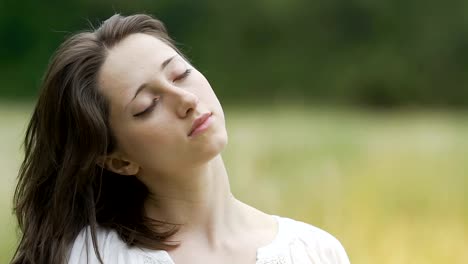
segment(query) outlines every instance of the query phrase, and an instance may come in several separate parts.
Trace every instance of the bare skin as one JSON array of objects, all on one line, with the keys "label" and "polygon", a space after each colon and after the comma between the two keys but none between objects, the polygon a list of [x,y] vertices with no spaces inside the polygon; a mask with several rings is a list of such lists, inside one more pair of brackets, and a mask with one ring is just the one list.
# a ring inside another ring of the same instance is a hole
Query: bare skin
[{"label": "bare skin", "polygon": [[[255,263],[257,249],[271,242],[277,233],[277,224],[274,218],[237,200],[231,193],[228,177],[221,154],[228,141],[223,110],[207,79],[172,48],[153,36],[137,33],[129,36],[109,50],[108,56],[99,73],[100,90],[110,102],[110,125],[117,141],[117,150],[107,157],[103,157],[103,165],[117,173],[131,177],[136,177],[147,186],[151,194],[145,205],[146,213],[149,217],[174,223],[182,224],[180,231],[171,239],[181,241],[181,246],[168,252],[175,264],[192,263]],[[201,133],[191,134],[193,121],[204,114],[211,115],[209,125]],[[138,88],[145,84],[143,89]]]}]

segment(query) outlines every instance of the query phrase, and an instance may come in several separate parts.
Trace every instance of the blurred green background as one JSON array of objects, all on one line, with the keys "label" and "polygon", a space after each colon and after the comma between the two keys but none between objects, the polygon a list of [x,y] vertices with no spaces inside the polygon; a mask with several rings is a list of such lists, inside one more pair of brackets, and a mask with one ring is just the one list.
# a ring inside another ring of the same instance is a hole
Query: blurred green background
[{"label": "blurred green background", "polygon": [[69,34],[95,25],[115,13],[129,14],[143,12],[153,14],[164,22],[179,46],[210,81],[224,106],[230,139],[224,158],[231,178],[233,191],[238,198],[267,212],[303,220],[329,231],[343,243],[353,263],[468,263],[468,162],[468,1],[402,0],[389,1],[369,0],[296,0],[218,1],[210,0],[188,1],[175,0],[167,1],[89,1],[0,1],[0,167],[2,171],[0,190],[0,263],[7,263],[15,248],[17,232],[11,204],[17,171],[22,158],[21,141],[37,95],[42,75],[54,50]]}]

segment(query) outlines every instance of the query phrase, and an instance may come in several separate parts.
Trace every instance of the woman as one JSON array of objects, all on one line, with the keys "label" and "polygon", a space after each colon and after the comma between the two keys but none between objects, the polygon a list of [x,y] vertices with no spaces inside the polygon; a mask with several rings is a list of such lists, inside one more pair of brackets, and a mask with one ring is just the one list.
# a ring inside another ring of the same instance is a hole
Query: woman
[{"label": "woman", "polygon": [[41,93],[26,133],[25,154],[15,195],[15,208],[22,234],[21,240],[12,263],[205,263],[349,263],[345,251],[336,239],[324,231],[304,223],[281,217],[268,215],[235,199],[230,191],[228,176],[220,154],[228,141],[222,107],[206,78],[190,64],[173,44],[161,22],[147,15],[121,16],[115,14],[94,31],[76,34],[62,44],[51,61],[43,82]]}]

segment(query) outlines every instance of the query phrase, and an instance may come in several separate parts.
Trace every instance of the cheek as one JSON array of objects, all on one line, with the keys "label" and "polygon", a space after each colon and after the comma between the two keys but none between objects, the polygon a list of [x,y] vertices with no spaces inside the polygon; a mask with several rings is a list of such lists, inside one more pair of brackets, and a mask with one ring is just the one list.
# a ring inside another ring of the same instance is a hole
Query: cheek
[{"label": "cheek", "polygon": [[180,138],[177,138],[174,134],[174,128],[160,125],[156,126],[152,125],[141,125],[137,127],[129,128],[122,132],[119,138],[121,143],[122,148],[128,158],[139,164],[142,168],[155,166],[159,167],[163,164],[169,163],[177,154]]},{"label": "cheek", "polygon": [[129,128],[123,131],[122,132],[120,138],[121,145],[126,154],[130,156],[138,156],[145,152],[149,149],[152,149],[152,145],[159,145],[161,140],[164,136],[164,131],[155,130],[150,127],[146,126],[137,126],[139,127]]}]

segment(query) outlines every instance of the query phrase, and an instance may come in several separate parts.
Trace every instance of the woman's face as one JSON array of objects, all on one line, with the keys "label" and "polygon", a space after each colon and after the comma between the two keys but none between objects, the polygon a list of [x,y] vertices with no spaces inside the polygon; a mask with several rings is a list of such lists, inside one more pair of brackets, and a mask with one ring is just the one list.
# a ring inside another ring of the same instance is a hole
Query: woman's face
[{"label": "woman's face", "polygon": [[[226,144],[227,140],[223,110],[214,92],[206,78],[183,58],[173,49],[157,38],[147,34],[137,33],[127,37],[110,49],[107,57],[99,73],[98,81],[101,93],[108,99],[110,106],[109,120],[111,129],[117,141],[116,151],[110,156],[125,161],[119,163],[114,160],[114,164],[125,166],[128,162],[137,166],[138,173],[148,174],[160,173],[169,174],[200,165],[208,161],[220,153]],[[199,133],[190,134],[194,120],[206,114],[211,114],[210,120],[205,123],[207,127]]]}]

